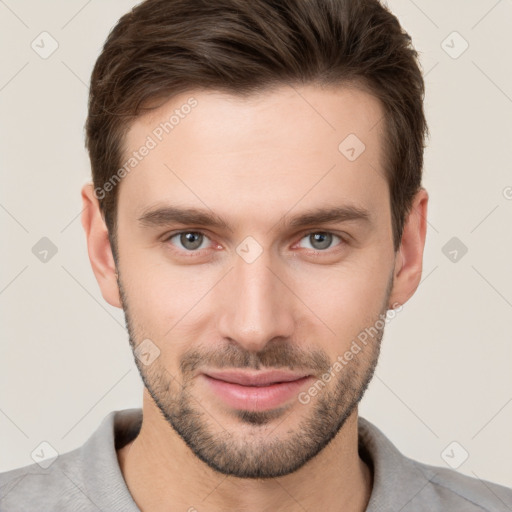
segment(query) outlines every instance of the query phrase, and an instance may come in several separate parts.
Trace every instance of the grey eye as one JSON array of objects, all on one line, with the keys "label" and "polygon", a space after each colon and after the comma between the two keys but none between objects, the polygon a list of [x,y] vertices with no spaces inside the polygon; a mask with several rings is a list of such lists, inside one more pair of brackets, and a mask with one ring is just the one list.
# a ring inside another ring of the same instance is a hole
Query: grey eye
[{"label": "grey eye", "polygon": [[310,246],[306,248],[308,248],[321,251],[330,248],[334,238],[342,239],[338,236],[328,232],[314,232],[316,233],[311,233],[305,236],[303,239],[308,241]]},{"label": "grey eye", "polygon": [[168,239],[171,241],[178,237],[179,243],[185,249],[189,251],[194,251],[200,248],[204,241],[205,237],[202,233],[196,232],[182,232],[176,234]]}]

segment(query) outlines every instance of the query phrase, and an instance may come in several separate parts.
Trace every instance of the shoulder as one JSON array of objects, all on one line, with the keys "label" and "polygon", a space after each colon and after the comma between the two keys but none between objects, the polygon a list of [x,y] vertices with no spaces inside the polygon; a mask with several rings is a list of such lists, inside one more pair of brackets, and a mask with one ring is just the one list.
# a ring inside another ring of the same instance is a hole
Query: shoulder
[{"label": "shoulder", "polygon": [[34,511],[59,512],[70,510],[78,512],[122,510],[124,512],[134,512],[139,511],[126,486],[118,464],[116,447],[124,443],[136,434],[140,427],[141,413],[140,409],[128,409],[120,411],[114,411],[107,415],[97,429],[81,447],[58,456],[51,464],[33,464],[6,472],[0,474],[0,511],[17,511],[30,512]]},{"label": "shoulder", "polygon": [[[475,477],[471,477],[460,473],[452,469],[429,465],[409,459],[410,464],[423,478],[425,487],[419,491],[416,503],[424,505],[426,510],[444,510],[448,509],[481,512],[512,511],[512,489]],[[417,482],[421,482],[420,476]]]},{"label": "shoulder", "polygon": [[80,448],[59,456],[46,470],[36,463],[9,471],[0,473],[0,509],[8,511],[13,510],[64,510],[68,509],[79,510],[88,510],[83,507],[84,496],[80,489],[81,475],[80,458],[79,454]]},{"label": "shoulder", "polygon": [[384,433],[366,419],[359,417],[359,451],[362,458],[372,466],[374,479],[372,492],[367,512],[377,512],[391,510],[399,510],[403,512],[437,512],[449,510],[469,512],[512,512],[512,489],[487,481],[465,475],[449,468],[426,464],[403,455]]}]

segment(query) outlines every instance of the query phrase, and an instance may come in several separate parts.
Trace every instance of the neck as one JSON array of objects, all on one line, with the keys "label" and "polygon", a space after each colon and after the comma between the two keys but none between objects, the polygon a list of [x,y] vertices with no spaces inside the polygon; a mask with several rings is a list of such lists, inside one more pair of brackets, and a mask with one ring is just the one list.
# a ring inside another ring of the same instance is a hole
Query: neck
[{"label": "neck", "polygon": [[335,438],[315,457],[294,473],[274,479],[240,479],[216,472],[195,456],[181,438],[169,425],[151,400],[144,394],[143,420],[140,432],[136,439],[118,451],[119,464],[129,490],[141,511],[146,512],[157,512],[171,509],[195,512],[218,512],[228,510],[251,512],[291,512],[309,510],[360,512],[366,510],[372,487],[372,472],[359,456],[358,450],[357,407]]}]

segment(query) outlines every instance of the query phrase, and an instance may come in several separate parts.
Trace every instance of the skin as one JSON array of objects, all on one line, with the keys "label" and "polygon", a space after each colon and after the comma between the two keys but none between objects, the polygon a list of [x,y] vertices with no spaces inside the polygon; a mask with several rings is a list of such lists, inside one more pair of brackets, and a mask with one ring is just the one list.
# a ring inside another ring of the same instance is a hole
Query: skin
[{"label": "skin", "polygon": [[[132,349],[147,338],[161,351],[149,366],[135,358],[145,384],[142,428],[136,439],[118,451],[119,464],[130,492],[141,510],[158,510],[239,511],[365,510],[371,494],[373,474],[358,454],[357,406],[373,374],[384,328],[305,405],[295,397],[281,407],[267,411],[236,410],[226,405],[201,378],[201,371],[218,368],[304,370],[319,379],[365,328],[372,326],[394,305],[403,305],[413,295],[421,279],[428,197],[425,188],[418,191],[405,225],[400,248],[394,253],[388,185],[383,173],[382,108],[377,98],[355,88],[326,89],[310,85],[297,88],[283,86],[245,99],[201,89],[178,96],[133,123],[125,139],[126,155],[139,148],[156,127],[192,96],[199,104],[118,184],[118,265],[116,269],[106,228],[91,183],[82,188],[84,211],[82,216],[91,264],[105,301],[124,310]],[[176,223],[149,227],[138,221],[142,214],[158,205],[197,207],[216,214],[230,224],[228,228]],[[353,205],[368,209],[370,221],[323,222],[291,228],[286,221],[312,208]],[[352,132],[367,146],[357,160],[349,161],[337,147]],[[249,235],[258,243],[262,254],[250,263],[235,251]],[[202,233],[199,250],[175,233]],[[313,233],[336,234],[322,243],[311,238]]]}]

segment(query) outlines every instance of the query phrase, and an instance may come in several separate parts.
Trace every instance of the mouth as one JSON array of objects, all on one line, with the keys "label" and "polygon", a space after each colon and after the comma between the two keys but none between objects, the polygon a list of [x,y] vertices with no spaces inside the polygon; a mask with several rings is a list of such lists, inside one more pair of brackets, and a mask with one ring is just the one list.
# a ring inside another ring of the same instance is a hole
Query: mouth
[{"label": "mouth", "polygon": [[296,373],[281,371],[272,371],[252,373],[241,371],[209,371],[204,373],[209,377],[226,382],[246,386],[267,386],[271,384],[290,382],[292,382],[308,376],[306,373]]},{"label": "mouth", "polygon": [[244,410],[269,410],[281,406],[297,396],[302,388],[313,379],[313,376],[302,373],[295,373],[279,371],[275,371],[252,373],[237,371],[225,371],[221,372],[209,371],[200,375],[206,382],[211,391],[226,404],[233,408]]}]

